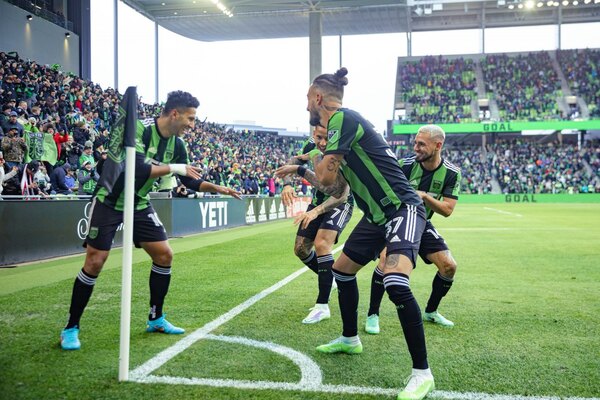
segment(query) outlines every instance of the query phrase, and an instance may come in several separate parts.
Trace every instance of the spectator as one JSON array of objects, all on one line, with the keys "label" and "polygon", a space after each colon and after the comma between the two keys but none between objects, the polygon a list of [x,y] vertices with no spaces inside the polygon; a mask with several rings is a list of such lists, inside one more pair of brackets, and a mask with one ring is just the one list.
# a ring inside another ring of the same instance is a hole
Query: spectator
[{"label": "spectator", "polygon": [[72,173],[71,165],[67,163],[55,168],[50,176],[51,185],[51,189],[53,194],[63,194],[65,195],[72,194],[72,191],[66,182],[66,177]]},{"label": "spectator", "polygon": [[94,167],[93,162],[88,159],[83,162],[82,168],[78,171],[77,175],[77,179],[79,184],[78,195],[93,195],[96,185],[99,179],[99,176]]},{"label": "spectator", "polygon": [[10,169],[14,166],[19,166],[23,163],[24,155],[27,150],[27,148],[24,138],[18,136],[18,127],[12,126],[7,130],[7,134],[2,140],[2,149],[5,159],[7,165]]}]

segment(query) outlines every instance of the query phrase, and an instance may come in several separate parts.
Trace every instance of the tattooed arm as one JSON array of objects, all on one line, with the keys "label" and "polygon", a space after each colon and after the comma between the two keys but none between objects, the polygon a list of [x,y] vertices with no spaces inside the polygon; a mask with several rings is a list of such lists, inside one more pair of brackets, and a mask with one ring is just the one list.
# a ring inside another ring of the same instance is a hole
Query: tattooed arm
[{"label": "tattooed arm", "polygon": [[[301,224],[302,229],[306,229],[312,220],[313,220],[322,214],[327,213],[346,201],[349,193],[349,187],[346,183],[345,189],[341,197],[338,198],[331,196],[321,204],[317,206],[311,210],[300,215],[295,218],[294,224]],[[342,180],[344,179],[340,177]]]},{"label": "tattooed arm", "polygon": [[328,154],[323,157],[322,162],[319,162],[315,169],[316,177],[319,182],[324,186],[328,186],[332,185],[335,181],[337,177],[340,166],[343,158],[343,154]]}]

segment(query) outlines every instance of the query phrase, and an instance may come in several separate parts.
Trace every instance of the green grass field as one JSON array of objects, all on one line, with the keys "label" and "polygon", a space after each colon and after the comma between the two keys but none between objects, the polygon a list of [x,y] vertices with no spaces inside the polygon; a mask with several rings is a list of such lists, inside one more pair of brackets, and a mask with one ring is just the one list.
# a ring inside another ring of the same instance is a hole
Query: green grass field
[{"label": "green grass field", "polygon": [[[171,240],[175,255],[173,278],[165,309],[170,320],[188,330],[183,337],[144,333],[147,314],[149,261],[143,252],[134,252],[131,334],[131,371],[153,359],[157,367],[144,382],[118,382],[120,295],[120,250],[114,251],[98,282],[82,322],[80,352],[63,352],[58,345],[59,334],[66,321],[73,281],[83,262],[80,256],[0,270],[0,399],[352,399],[393,398],[410,371],[411,363],[392,303],[385,299],[381,314],[381,335],[361,334],[365,352],[357,356],[319,354],[314,347],[338,336],[342,330],[335,291],[331,301],[332,318],[314,326],[300,323],[316,299],[316,277],[309,270],[230,318],[222,315],[302,268],[292,253],[295,229],[290,220]],[[454,285],[439,310],[457,324],[452,330],[426,324],[429,359],[438,390],[430,398],[461,399],[510,399],[525,395],[534,398],[600,397],[600,204],[542,204],[459,204],[451,218],[435,217],[433,221],[450,246],[459,265]],[[419,261],[410,283],[420,305],[425,306],[435,269]],[[300,387],[301,369],[290,358],[265,349],[260,346],[295,354],[309,374],[320,368],[323,386]],[[358,274],[360,291],[359,330],[365,320],[373,262]],[[162,351],[173,347],[182,350],[163,364]],[[368,394],[356,393],[365,388],[379,388]],[[220,387],[192,384],[201,382],[228,386]],[[243,389],[244,385],[255,387],[262,385],[266,389]],[[350,227],[359,220],[356,214]]]}]

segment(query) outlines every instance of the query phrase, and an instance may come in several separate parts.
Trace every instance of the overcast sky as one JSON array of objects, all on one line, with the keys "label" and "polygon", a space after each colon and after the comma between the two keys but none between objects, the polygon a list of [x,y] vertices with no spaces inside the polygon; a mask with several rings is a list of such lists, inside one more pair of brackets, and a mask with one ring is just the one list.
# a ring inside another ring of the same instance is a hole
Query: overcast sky
[{"label": "overcast sky", "polygon": [[[309,38],[214,42],[201,42],[188,39],[159,27],[159,101],[164,101],[168,92],[174,90],[188,90],[200,100],[199,117],[213,122],[230,123],[241,121],[268,127],[284,128],[294,132],[308,132],[308,114],[306,110],[306,94],[309,84]],[[372,122],[381,133],[386,129],[386,121],[392,119],[397,61],[398,57],[407,55],[406,34],[392,34],[344,36],[342,40],[342,65],[348,68],[349,83],[345,90],[344,106],[354,109]],[[122,93],[130,85],[138,86],[138,92],[146,102],[155,102],[154,23],[119,1],[119,88]],[[102,0],[91,0],[92,12],[92,80],[104,87],[115,87],[114,72],[113,2]],[[553,50],[557,47],[557,26],[485,29],[485,53],[520,51]],[[453,31],[413,33],[413,56],[480,53],[480,30],[457,30]],[[600,22],[563,26],[561,32],[562,48],[600,48]],[[339,37],[323,37],[322,72],[331,74],[340,67]]]}]

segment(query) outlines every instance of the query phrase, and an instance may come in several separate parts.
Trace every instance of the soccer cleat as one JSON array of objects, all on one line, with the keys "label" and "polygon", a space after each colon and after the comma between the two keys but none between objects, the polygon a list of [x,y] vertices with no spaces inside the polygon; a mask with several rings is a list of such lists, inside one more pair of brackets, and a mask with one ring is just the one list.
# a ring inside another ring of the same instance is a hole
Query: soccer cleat
[{"label": "soccer cleat", "polygon": [[435,386],[433,376],[430,374],[413,374],[407,378],[405,382],[406,384],[405,388],[399,393],[397,399],[400,400],[420,400],[427,396],[429,393],[435,389]]},{"label": "soccer cleat", "polygon": [[78,336],[80,330],[76,327],[72,327],[74,328],[64,329],[61,333],[60,339],[62,350],[79,350],[81,346]]},{"label": "soccer cleat", "polygon": [[359,339],[357,344],[347,343],[344,337],[340,337],[326,344],[321,345],[316,348],[319,352],[331,354],[335,353],[358,354],[362,353],[363,349],[362,344]]},{"label": "soccer cleat", "polygon": [[165,319],[165,314],[159,318],[155,320],[148,320],[147,325],[146,332],[159,332],[167,334],[182,334],[186,331],[182,328],[176,327]]},{"label": "soccer cleat", "polygon": [[451,327],[455,326],[453,322],[447,319],[436,311],[429,313],[425,312],[423,315],[423,320],[429,322],[435,323],[445,327]]},{"label": "soccer cleat", "polygon": [[365,326],[365,331],[370,334],[376,335],[380,333],[379,320],[379,318],[377,314],[373,314],[369,316],[368,315]]},{"label": "soccer cleat", "polygon": [[311,310],[307,317],[301,322],[304,324],[314,324],[331,317],[329,308],[327,304],[316,304]]}]

